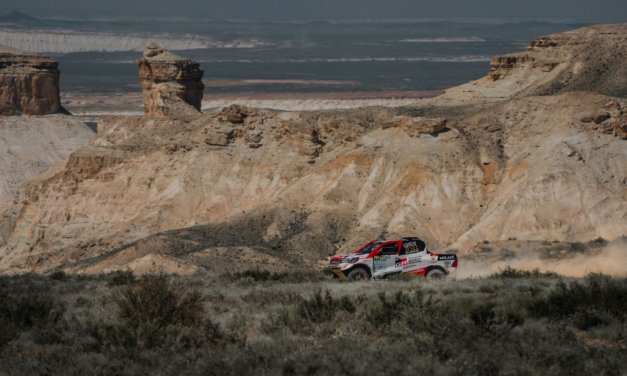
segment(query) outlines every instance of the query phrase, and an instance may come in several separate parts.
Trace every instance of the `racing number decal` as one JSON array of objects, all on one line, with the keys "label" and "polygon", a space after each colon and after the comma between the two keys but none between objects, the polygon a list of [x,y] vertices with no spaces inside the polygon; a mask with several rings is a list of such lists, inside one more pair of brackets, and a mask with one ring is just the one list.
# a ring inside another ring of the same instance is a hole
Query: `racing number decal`
[{"label": "racing number decal", "polygon": [[403,245],[403,247],[406,253],[411,253],[419,251],[418,246],[416,241],[412,241],[414,242],[405,242]]}]

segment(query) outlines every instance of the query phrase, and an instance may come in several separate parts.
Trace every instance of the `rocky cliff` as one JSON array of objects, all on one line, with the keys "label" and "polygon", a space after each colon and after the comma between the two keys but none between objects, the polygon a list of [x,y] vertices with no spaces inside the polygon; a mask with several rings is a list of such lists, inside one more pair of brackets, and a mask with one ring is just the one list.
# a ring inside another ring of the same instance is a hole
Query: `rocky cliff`
[{"label": "rocky cliff", "polygon": [[145,48],[144,56],[139,62],[139,71],[144,100],[144,108],[146,116],[165,116],[174,115],[178,116],[193,115],[198,115],[200,111],[204,87],[202,80],[203,72],[199,67],[198,63],[190,59],[185,59],[165,50],[153,43]]},{"label": "rocky cliff", "polygon": [[627,23],[614,25],[596,25],[568,32],[541,37],[529,43],[527,51],[494,57],[491,61],[489,75],[479,80],[448,90],[446,96],[450,103],[463,103],[481,101],[498,101],[509,98],[536,95],[544,96],[573,91],[584,91],[625,98],[627,93],[627,53],[624,48],[627,43]]},{"label": "rocky cliff", "polygon": [[[47,272],[59,267],[67,271],[96,273],[156,262],[190,269],[216,269],[215,255],[228,255],[227,265],[239,265],[238,257],[245,257],[247,268],[278,260],[303,266],[314,264],[337,248],[350,249],[371,238],[414,235],[423,236],[434,249],[453,248],[463,253],[484,241],[587,241],[601,237],[611,240],[627,234],[627,148],[617,127],[624,127],[627,100],[591,91],[585,92],[568,90],[540,96],[534,88],[561,82],[561,74],[549,80],[540,69],[534,84],[512,81],[518,70],[513,62],[511,71],[452,89],[441,97],[422,101],[411,107],[301,112],[276,112],[236,106],[194,117],[117,117],[100,120],[97,137],[86,147],[72,154],[63,170],[38,178],[26,185],[0,225],[0,270]],[[603,39],[595,27],[568,34],[568,40],[593,33],[595,44]],[[613,30],[624,32],[624,26],[606,29],[610,44],[618,40]],[[485,93],[506,92],[510,87],[512,96],[498,98]],[[627,43],[613,48],[615,54],[625,54]],[[545,52],[524,52],[537,61]],[[621,75],[608,65],[607,76]],[[573,50],[582,55],[586,46],[577,45]],[[621,90],[614,81],[607,88]]]},{"label": "rocky cliff", "polygon": [[[611,99],[600,95],[580,94],[522,98],[448,117],[446,127],[436,131],[445,112],[427,108],[358,110],[304,113],[279,113],[241,108],[242,117],[217,112],[192,120],[165,118],[118,117],[100,121],[98,135],[89,146],[72,154],[63,171],[31,181],[21,192],[2,235],[0,269],[46,271],[60,266],[69,271],[97,272],[117,269],[155,253],[209,269],[215,249],[229,249],[236,254],[245,249],[260,256],[294,260],[301,264],[313,263],[339,247],[352,247],[373,237],[420,234],[436,248],[449,247],[464,251],[481,242],[511,239],[585,241],[599,237],[613,239],[627,233],[627,151],[624,141],[581,119],[606,106]],[[398,115],[395,127],[388,122]],[[429,124],[438,125],[434,134]]]},{"label": "rocky cliff", "polygon": [[55,113],[60,110],[59,82],[58,62],[43,55],[29,53],[0,46],[0,115],[13,115],[18,114],[41,115]]},{"label": "rocky cliff", "polygon": [[95,134],[79,120],[70,116],[60,115],[51,115],[47,116],[22,116],[0,117],[0,212],[13,204],[16,193],[21,186],[51,167],[64,162],[72,152],[77,150],[86,145]]}]

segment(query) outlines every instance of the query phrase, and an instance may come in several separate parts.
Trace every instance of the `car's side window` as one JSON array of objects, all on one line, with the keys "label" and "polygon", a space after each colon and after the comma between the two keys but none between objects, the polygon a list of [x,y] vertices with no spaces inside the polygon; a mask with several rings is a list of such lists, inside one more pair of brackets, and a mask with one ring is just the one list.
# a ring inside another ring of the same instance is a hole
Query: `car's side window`
[{"label": "car's side window", "polygon": [[379,255],[396,255],[398,252],[398,248],[397,244],[389,244],[382,247],[380,252]]}]

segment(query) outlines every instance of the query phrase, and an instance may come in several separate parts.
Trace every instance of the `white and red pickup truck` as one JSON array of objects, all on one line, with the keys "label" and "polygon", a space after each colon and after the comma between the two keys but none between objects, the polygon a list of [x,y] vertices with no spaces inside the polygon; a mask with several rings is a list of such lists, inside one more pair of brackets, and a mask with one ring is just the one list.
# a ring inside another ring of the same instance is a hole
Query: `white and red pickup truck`
[{"label": "white and red pickup truck", "polygon": [[402,273],[415,276],[437,279],[446,277],[452,270],[456,270],[459,264],[456,254],[439,254],[430,252],[424,241],[416,237],[405,237],[397,240],[373,240],[353,253],[333,256],[330,262],[330,270],[341,279],[355,280],[375,278],[379,279]]}]

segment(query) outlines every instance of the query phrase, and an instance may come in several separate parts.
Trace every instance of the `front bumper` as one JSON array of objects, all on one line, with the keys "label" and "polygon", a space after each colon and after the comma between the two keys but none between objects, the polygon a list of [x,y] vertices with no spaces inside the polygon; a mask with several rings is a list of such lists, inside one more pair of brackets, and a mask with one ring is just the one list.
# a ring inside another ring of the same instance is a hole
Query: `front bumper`
[{"label": "front bumper", "polygon": [[340,280],[343,280],[347,278],[347,276],[344,272],[344,271],[338,268],[332,267],[330,269],[333,274],[337,276]]},{"label": "front bumper", "polygon": [[351,268],[354,264],[350,264],[342,262],[337,263],[331,262],[330,266],[329,267],[330,271],[336,275],[340,280],[346,279],[347,275],[346,271]]}]

